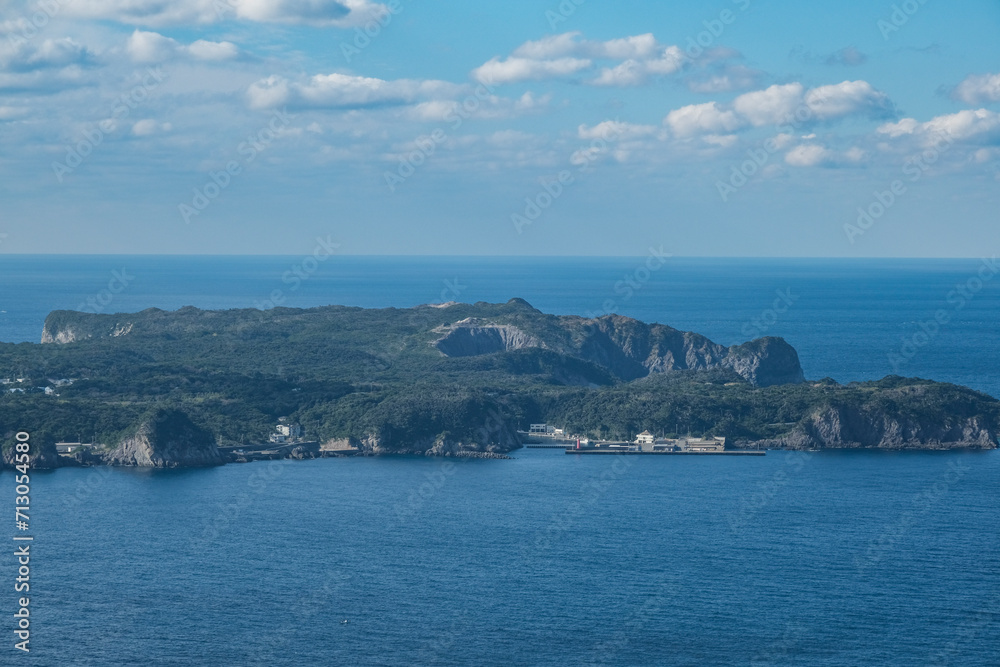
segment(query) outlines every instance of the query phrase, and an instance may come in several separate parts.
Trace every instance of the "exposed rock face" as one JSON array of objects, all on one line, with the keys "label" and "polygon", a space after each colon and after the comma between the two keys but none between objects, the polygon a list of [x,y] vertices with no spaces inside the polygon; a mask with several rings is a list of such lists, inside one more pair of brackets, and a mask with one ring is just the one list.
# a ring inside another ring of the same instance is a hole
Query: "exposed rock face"
[{"label": "exposed rock face", "polygon": [[730,368],[756,386],[766,386],[802,383],[805,379],[796,350],[781,338],[767,337],[729,348],[727,356],[723,360],[721,365]]},{"label": "exposed rock face", "polygon": [[441,352],[450,357],[468,357],[535,347],[545,348],[586,361],[607,369],[620,379],[628,381],[652,374],[678,370],[705,370],[717,368],[730,368],[756,386],[804,382],[797,352],[781,338],[765,338],[729,348],[717,344],[703,336],[657,324],[650,325],[627,317],[610,315],[594,319],[569,317],[552,318],[559,327],[544,337],[533,335],[516,326],[468,319],[441,330],[445,333],[435,344]]},{"label": "exposed rock face", "polygon": [[134,434],[122,440],[116,449],[105,455],[105,462],[110,465],[149,467],[159,468],[200,467],[220,465],[226,461],[217,448],[212,434],[196,425],[181,411],[169,409],[159,409],[140,425]]},{"label": "exposed rock face", "polygon": [[[50,442],[40,442],[36,440],[30,440],[28,466],[32,469],[51,469],[67,465],[72,465],[72,462],[64,462],[56,451],[54,444]],[[0,469],[13,468],[17,465],[17,452],[12,444],[8,443],[8,446],[4,448],[0,460]]]},{"label": "exposed rock face", "polygon": [[460,322],[450,329],[447,334],[436,343],[437,348],[446,355],[452,357],[474,356],[541,346],[539,341],[514,326],[506,325],[491,325],[479,326],[474,323]]},{"label": "exposed rock face", "polygon": [[979,417],[955,417],[944,422],[923,420],[912,417],[902,417],[897,413],[892,414],[866,406],[830,406],[813,414],[786,436],[761,442],[762,446],[796,449],[831,448],[932,449],[997,449],[997,429]]},{"label": "exposed rock face", "polygon": [[41,343],[46,344],[63,344],[75,342],[78,338],[74,328],[68,327],[56,330],[54,335],[47,324],[43,328]]}]

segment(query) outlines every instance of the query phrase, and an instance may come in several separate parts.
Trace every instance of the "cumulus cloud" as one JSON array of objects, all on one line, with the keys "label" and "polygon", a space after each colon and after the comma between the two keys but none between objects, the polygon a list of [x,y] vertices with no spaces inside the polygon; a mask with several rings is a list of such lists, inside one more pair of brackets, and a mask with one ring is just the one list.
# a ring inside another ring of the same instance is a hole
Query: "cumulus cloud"
[{"label": "cumulus cloud", "polygon": [[384,5],[366,0],[170,0],[90,0],[86,2],[67,3],[64,10],[67,15],[87,18],[109,20],[132,25],[155,26],[199,24],[213,23],[232,19],[271,23],[304,24],[323,26],[352,27],[386,14],[388,10]]},{"label": "cumulus cloud", "polygon": [[703,133],[718,134],[731,132],[745,125],[745,121],[733,111],[720,108],[715,102],[696,105],[690,105],[670,112],[664,122],[677,136],[684,137]]},{"label": "cumulus cloud", "polygon": [[746,93],[736,98],[733,103],[733,109],[754,126],[773,125],[778,125],[794,114],[795,110],[803,101],[804,87],[799,82],[783,85],[773,85],[764,90]]},{"label": "cumulus cloud", "polygon": [[481,82],[496,85],[521,81],[559,78],[572,75],[591,66],[591,60],[567,57],[547,60],[540,60],[518,57],[511,57],[504,60],[495,57],[483,65],[473,71],[474,78]]},{"label": "cumulus cloud", "polygon": [[893,107],[888,97],[864,81],[846,81],[839,84],[824,86],[808,90],[800,83],[773,85],[763,90],[745,93],[735,98],[731,104],[724,105],[714,102],[683,107],[669,112],[664,122],[679,136],[688,136],[692,134],[730,132],[747,127],[759,127],[811,120],[825,121],[856,115],[879,118],[891,115]]},{"label": "cumulus cloud", "polygon": [[892,116],[894,106],[885,94],[876,90],[866,81],[845,81],[838,84],[823,86],[807,91],[804,102],[820,120],[826,120],[856,114],[861,114],[875,118]]},{"label": "cumulus cloud", "polygon": [[173,126],[169,123],[160,123],[152,119],[143,119],[133,124],[132,129],[132,135],[139,137],[150,136],[158,133],[170,131]]},{"label": "cumulus cloud", "polygon": [[93,51],[69,38],[23,41],[14,40],[0,41],[0,89],[7,92],[28,91],[54,93],[88,84],[93,80],[92,71],[97,63],[97,56]]},{"label": "cumulus cloud", "polygon": [[551,100],[551,96],[538,96],[526,91],[519,99],[504,98],[495,95],[467,97],[463,100],[439,99],[418,103],[408,110],[407,116],[414,120],[428,122],[451,122],[457,118],[498,119],[515,117],[537,112],[547,108]]},{"label": "cumulus cloud", "polygon": [[23,40],[18,43],[12,40],[4,44],[0,43],[0,70],[7,72],[30,72],[47,69],[58,69],[73,66],[86,66],[94,63],[96,58],[94,53],[86,47],[69,38],[46,39],[37,44]]},{"label": "cumulus cloud", "polygon": [[428,100],[436,100],[454,97],[465,91],[465,87],[442,81],[401,79],[392,81],[375,78],[334,73],[316,75],[302,82],[291,81],[280,76],[272,76],[256,82],[249,87],[248,94],[251,108],[270,108],[280,106],[344,109],[408,104]]},{"label": "cumulus cloud", "polygon": [[656,134],[658,130],[655,126],[636,124],[615,120],[608,120],[591,127],[580,125],[577,132],[579,138],[585,140],[603,139],[608,140],[621,140],[625,141],[645,137]]},{"label": "cumulus cloud", "polygon": [[971,105],[987,104],[1000,101],[1000,74],[984,74],[982,75],[971,75],[959,84],[952,92],[953,98]]},{"label": "cumulus cloud", "polygon": [[982,145],[994,145],[1000,142],[1000,114],[986,109],[965,110],[952,114],[942,115],[922,123],[912,118],[905,118],[895,123],[888,123],[878,127],[878,132],[892,138],[911,137],[924,144],[932,144],[944,139]]},{"label": "cumulus cloud", "polygon": [[523,43],[506,58],[495,57],[472,72],[472,76],[479,81],[501,84],[527,80],[553,79],[564,78],[576,75],[595,66],[595,61],[621,61],[614,65],[603,66],[587,83],[600,86],[629,86],[642,85],[650,76],[672,74],[682,69],[685,63],[685,55],[679,47],[660,45],[651,33],[603,41],[584,40],[579,32],[570,32]]},{"label": "cumulus cloud", "polygon": [[177,57],[189,57],[197,60],[210,61],[218,61],[234,59],[239,55],[239,49],[233,44],[229,42],[212,42],[204,40],[198,40],[189,45],[184,45],[173,39],[155,32],[150,32],[135,30],[129,38],[126,44],[126,51],[134,62],[145,63],[162,62]]}]

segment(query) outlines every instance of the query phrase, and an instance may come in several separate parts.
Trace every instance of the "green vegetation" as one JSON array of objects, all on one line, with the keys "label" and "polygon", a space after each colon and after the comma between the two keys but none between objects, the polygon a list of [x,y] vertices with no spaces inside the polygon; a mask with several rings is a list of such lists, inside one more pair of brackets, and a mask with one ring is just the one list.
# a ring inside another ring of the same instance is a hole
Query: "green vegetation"
[{"label": "green vegetation", "polygon": [[[807,428],[816,415],[832,410],[893,419],[905,424],[940,424],[939,433],[957,433],[973,419],[995,439],[1000,410],[997,400],[958,386],[892,377],[876,382],[842,386],[830,381],[758,388],[729,368],[665,372],[633,380],[622,379],[613,364],[603,365],[576,351],[586,349],[589,320],[545,316],[521,301],[506,303],[376,310],[345,308],[203,311],[191,308],[169,313],[155,309],[129,315],[89,315],[57,311],[46,322],[46,333],[77,338],[69,344],[0,344],[0,377],[26,377],[23,388],[53,386],[59,395],[5,392],[0,398],[0,430],[8,443],[16,429],[31,430],[37,439],[117,443],[152,408],[178,408],[215,435],[220,446],[264,441],[280,416],[302,423],[309,439],[375,436],[387,443],[448,439],[480,447],[497,438],[498,424],[508,431],[542,420],[590,437],[627,438],[646,428],[664,434],[720,435],[747,441],[775,439]],[[546,346],[454,358],[445,357],[433,346],[446,326],[467,318],[518,326]],[[640,322],[630,326],[628,345],[646,335]],[[56,379],[74,379],[71,385],[55,387]]]}]

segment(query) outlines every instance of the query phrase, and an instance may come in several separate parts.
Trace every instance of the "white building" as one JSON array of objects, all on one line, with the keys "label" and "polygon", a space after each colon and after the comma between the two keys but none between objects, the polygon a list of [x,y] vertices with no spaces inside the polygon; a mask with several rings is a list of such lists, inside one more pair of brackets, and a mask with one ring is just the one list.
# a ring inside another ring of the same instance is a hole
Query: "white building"
[{"label": "white building", "polygon": [[62,454],[70,454],[82,449],[87,449],[93,446],[90,444],[84,444],[77,442],[73,443],[69,442],[62,442],[55,445],[57,453]]},{"label": "white building", "polygon": [[270,442],[275,443],[282,444],[294,441],[300,438],[302,434],[302,430],[300,424],[291,424],[279,423],[275,428],[275,432],[269,438]]},{"label": "white building", "polygon": [[638,435],[635,441],[636,444],[646,444],[650,445],[654,444],[655,437],[648,430],[644,431]]}]

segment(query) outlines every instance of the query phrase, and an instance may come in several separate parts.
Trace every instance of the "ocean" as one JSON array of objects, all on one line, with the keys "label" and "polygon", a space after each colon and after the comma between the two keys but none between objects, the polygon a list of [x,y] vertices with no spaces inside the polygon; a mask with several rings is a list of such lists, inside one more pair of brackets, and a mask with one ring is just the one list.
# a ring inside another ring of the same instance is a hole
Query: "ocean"
[{"label": "ocean", "polygon": [[[65,469],[32,473],[31,655],[14,655],[14,548],[0,559],[2,664],[74,665],[1000,665],[1000,452],[771,452],[765,457],[584,457],[548,450],[518,450],[511,460],[461,461],[400,457],[261,462],[203,470]],[[395,308],[444,301],[503,301],[519,296],[545,312],[588,315],[609,311],[704,334],[719,343],[733,344],[761,335],[783,336],[797,348],[807,377],[848,381],[876,379],[893,372],[964,384],[1000,397],[996,333],[1000,281],[981,260],[771,260],[660,258],[655,252],[644,258],[456,258],[332,257],[323,262],[287,257],[4,257],[0,264],[0,341],[38,341],[46,313],[61,308],[123,313],[147,308],[348,305]],[[0,473],[0,502],[14,506],[14,474]]]}]

